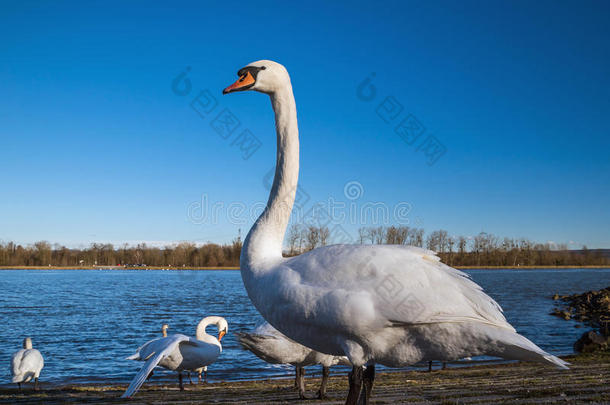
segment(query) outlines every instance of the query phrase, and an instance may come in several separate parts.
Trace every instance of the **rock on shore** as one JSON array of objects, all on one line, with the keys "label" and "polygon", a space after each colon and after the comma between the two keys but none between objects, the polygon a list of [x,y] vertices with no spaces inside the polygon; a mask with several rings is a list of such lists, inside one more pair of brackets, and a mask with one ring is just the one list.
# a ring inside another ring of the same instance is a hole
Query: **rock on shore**
[{"label": "rock on shore", "polygon": [[551,315],[557,316],[566,320],[574,319],[595,329],[584,333],[574,344],[574,350],[577,352],[591,352],[599,350],[607,350],[610,345],[610,287],[596,291],[591,291],[581,294],[567,295],[561,296],[557,293],[553,297],[554,300],[562,301],[564,304],[562,308],[555,308]]}]

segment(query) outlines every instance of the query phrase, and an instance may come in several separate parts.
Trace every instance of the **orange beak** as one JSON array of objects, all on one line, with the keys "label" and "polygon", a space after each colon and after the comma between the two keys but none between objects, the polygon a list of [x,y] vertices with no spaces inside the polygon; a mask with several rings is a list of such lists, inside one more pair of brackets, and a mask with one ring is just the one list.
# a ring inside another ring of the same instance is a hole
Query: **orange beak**
[{"label": "orange beak", "polygon": [[220,331],[218,337],[218,341],[220,342],[222,338],[226,333],[226,331],[222,330],[224,331]]},{"label": "orange beak", "polygon": [[247,72],[242,76],[234,83],[223,90],[223,94],[227,94],[231,92],[240,91],[245,90],[252,86],[255,82],[254,78],[250,72]]}]

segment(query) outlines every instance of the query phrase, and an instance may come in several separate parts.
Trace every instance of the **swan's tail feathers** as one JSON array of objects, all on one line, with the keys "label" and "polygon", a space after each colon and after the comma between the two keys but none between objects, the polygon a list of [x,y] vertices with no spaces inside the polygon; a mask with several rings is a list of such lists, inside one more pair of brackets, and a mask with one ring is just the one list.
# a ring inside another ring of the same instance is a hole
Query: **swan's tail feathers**
[{"label": "swan's tail feathers", "polygon": [[134,378],[125,392],[120,398],[129,398],[133,396],[140,388],[146,380],[152,370],[156,367],[164,354],[162,350],[160,353],[157,353],[150,357],[144,364],[138,373]]},{"label": "swan's tail feathers", "polygon": [[569,369],[569,367],[570,363],[563,360],[555,356],[548,354],[544,356],[544,357],[546,361],[551,363],[562,369]]},{"label": "swan's tail feathers", "polygon": [[562,369],[569,369],[569,363],[557,357],[546,352],[526,338],[514,332],[504,332],[503,330],[501,339],[502,343],[500,352],[496,353],[501,357],[517,360],[539,362],[539,363],[550,364]]},{"label": "swan's tail feathers", "polygon": [[36,377],[36,373],[32,371],[27,371],[20,374],[18,374],[12,377],[12,382],[15,383],[26,383],[30,381],[34,378]]}]

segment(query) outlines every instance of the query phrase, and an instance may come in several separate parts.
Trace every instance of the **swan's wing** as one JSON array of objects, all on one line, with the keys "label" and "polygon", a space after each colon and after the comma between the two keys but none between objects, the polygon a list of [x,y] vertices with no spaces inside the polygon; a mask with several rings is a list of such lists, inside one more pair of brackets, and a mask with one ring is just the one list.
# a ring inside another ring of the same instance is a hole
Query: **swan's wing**
[{"label": "swan's wing", "polygon": [[182,343],[188,343],[196,345],[190,337],[180,334],[176,334],[163,338],[156,339],[145,344],[140,352],[140,358],[146,360],[146,361],[138,373],[134,378],[125,392],[122,396],[122,398],[129,398],[135,394],[146,380],[151,371],[157,366],[162,359],[169,355]]},{"label": "swan's wing", "polygon": [[284,261],[279,272],[282,301],[280,305],[297,301],[304,316],[310,319],[314,313],[317,322],[324,322],[331,328],[338,324],[350,328],[359,323],[363,328],[375,325],[381,327],[432,323],[479,322],[490,324],[514,331],[503,315],[501,307],[464,273],[441,263],[434,252],[420,248],[398,245],[334,245],[316,249]]},{"label": "swan's wing", "polygon": [[165,338],[156,338],[145,343],[137,349],[135,353],[125,358],[125,359],[130,360],[146,360],[150,355],[156,351],[158,343],[157,342]]},{"label": "swan's wing", "polygon": [[20,374],[20,368],[23,355],[23,353],[26,351],[22,349],[14,353],[13,354],[11,360],[11,369],[12,375],[16,375]]},{"label": "swan's wing", "polygon": [[24,358],[26,353],[26,349],[21,349],[13,354],[11,360],[11,372],[13,377],[12,382],[21,382],[22,376],[28,370],[24,366]]},{"label": "swan's wing", "polygon": [[40,352],[36,349],[27,349],[22,361],[21,366],[22,370],[27,371],[32,371],[37,372],[41,370],[44,365],[44,361],[42,356]]}]

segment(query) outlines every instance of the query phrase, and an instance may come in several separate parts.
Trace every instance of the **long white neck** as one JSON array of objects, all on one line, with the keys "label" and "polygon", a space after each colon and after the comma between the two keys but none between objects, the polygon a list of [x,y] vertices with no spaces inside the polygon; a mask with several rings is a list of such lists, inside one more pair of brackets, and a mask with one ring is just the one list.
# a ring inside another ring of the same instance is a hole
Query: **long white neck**
[{"label": "long white neck", "polygon": [[198,324],[196,330],[196,339],[202,341],[215,343],[211,341],[219,342],[214,336],[210,335],[206,332],[206,328],[210,325],[215,324],[213,325],[217,325],[223,317],[215,316],[209,316],[202,319]]},{"label": "long white neck", "polygon": [[267,206],[255,223],[245,239],[240,259],[242,264],[253,271],[264,268],[256,264],[282,258],[282,252],[283,240],[294,203],[298,180],[299,164],[299,145],[296,106],[290,82],[270,96],[275,116],[277,139],[277,153],[275,174]]}]

